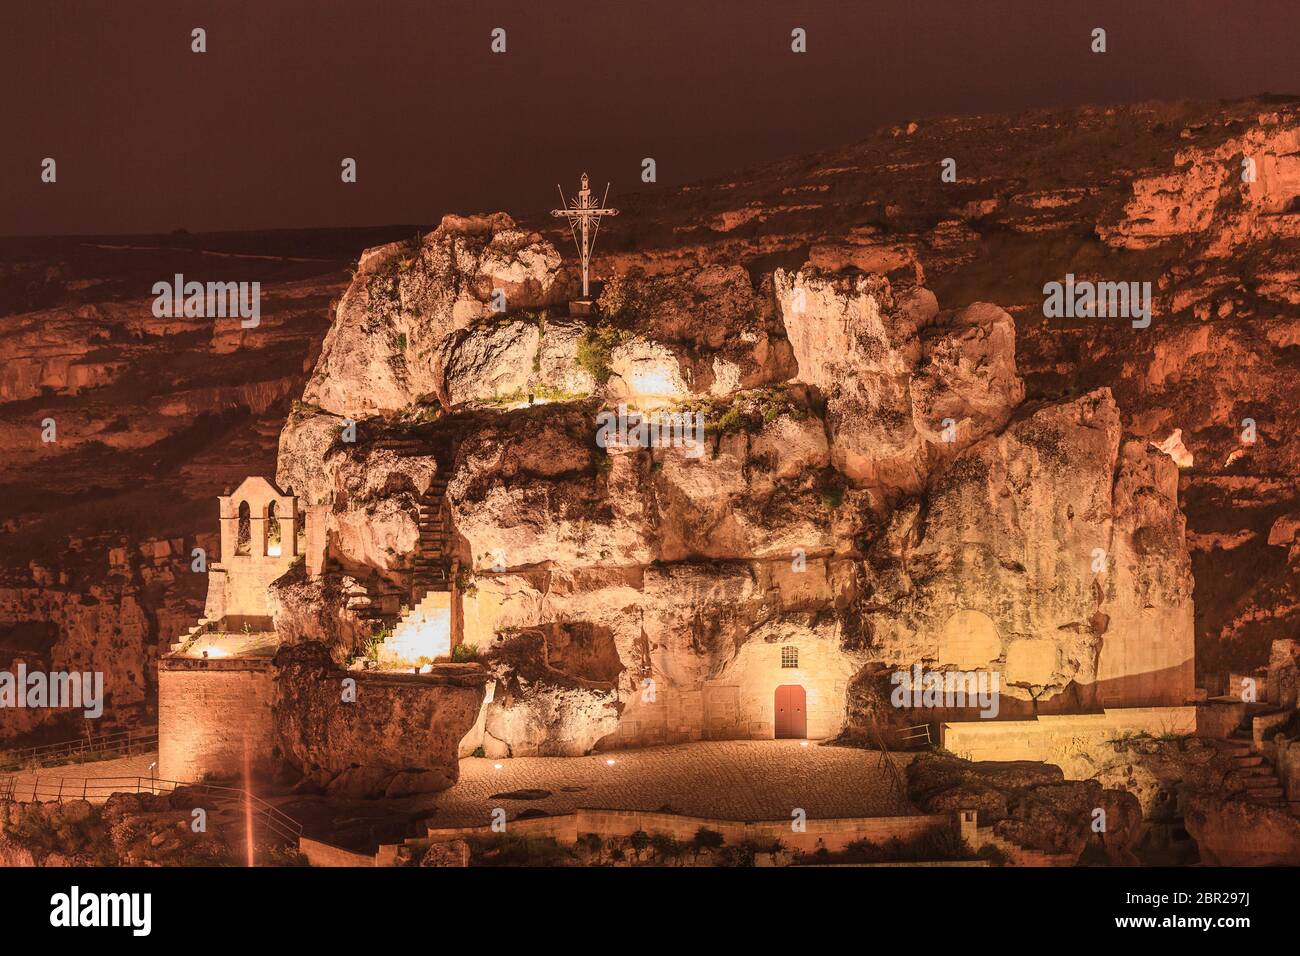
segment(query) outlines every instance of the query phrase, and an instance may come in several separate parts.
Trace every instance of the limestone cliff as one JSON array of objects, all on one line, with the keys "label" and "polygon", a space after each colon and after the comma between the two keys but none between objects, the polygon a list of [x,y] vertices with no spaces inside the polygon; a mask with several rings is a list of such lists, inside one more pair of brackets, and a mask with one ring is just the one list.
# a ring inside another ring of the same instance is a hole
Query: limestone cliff
[{"label": "limestone cliff", "polygon": [[[281,436],[278,483],[320,510],[327,532],[325,564],[360,581],[375,573],[394,583],[413,570],[421,494],[441,477],[460,564],[461,640],[486,657],[496,681],[482,731],[485,752],[581,753],[594,747],[773,734],[771,695],[785,681],[805,688],[808,736],[831,737],[847,728],[849,688],[885,666],[997,671],[1008,695],[1052,709],[1184,702],[1192,693],[1191,581],[1173,461],[1140,442],[1124,442],[1120,411],[1108,388],[1061,401],[1025,402],[1010,315],[985,302],[946,312],[912,270],[871,272],[805,267],[754,276],[714,268],[610,278],[596,314],[568,316],[544,292],[566,288],[553,246],[499,215],[447,220],[404,258],[392,247],[366,253],[300,403]],[[618,408],[702,415],[703,446],[599,447],[597,416]],[[503,275],[520,294],[501,315],[488,305]],[[549,347],[559,311],[562,348]],[[722,339],[690,332],[723,327]]]}]

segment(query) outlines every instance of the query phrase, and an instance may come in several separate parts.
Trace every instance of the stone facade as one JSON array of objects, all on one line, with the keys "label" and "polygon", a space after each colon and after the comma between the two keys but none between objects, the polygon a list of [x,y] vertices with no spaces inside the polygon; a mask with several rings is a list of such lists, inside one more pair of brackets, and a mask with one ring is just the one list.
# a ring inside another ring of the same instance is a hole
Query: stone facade
[{"label": "stone facade", "polygon": [[812,638],[799,641],[750,642],[742,646],[718,677],[682,687],[656,682],[653,696],[644,691],[629,698],[615,734],[601,742],[602,748],[661,745],[695,740],[770,739],[776,736],[776,694],[778,687],[795,686],[803,689],[806,725],[802,738],[818,740],[836,736],[845,724],[847,686],[856,669],[851,659],[832,641]]},{"label": "stone facade", "polygon": [[219,497],[221,546],[221,562],[210,564],[208,593],[204,617],[229,630],[237,630],[246,623],[257,629],[268,623],[272,613],[267,596],[268,586],[286,572],[299,557],[299,531],[305,528],[299,517],[296,497],[282,493],[263,477],[247,477],[232,494]]},{"label": "stone facade", "polygon": [[206,777],[227,778],[242,775],[246,754],[253,770],[268,767],[274,739],[271,711],[275,678],[270,659],[204,659],[164,657],[159,666],[159,777],[165,779],[194,783]]}]

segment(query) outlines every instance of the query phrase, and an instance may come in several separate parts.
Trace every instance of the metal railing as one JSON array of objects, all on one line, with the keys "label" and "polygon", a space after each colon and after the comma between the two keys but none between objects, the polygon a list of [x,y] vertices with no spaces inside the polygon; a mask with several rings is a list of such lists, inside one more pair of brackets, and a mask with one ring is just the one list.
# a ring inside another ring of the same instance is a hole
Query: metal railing
[{"label": "metal railing", "polygon": [[157,727],[140,730],[129,730],[93,737],[88,737],[8,751],[0,753],[0,769],[11,770],[55,765],[74,762],[79,758],[89,761],[149,752],[158,748],[158,736]]},{"label": "metal railing", "polygon": [[265,800],[242,789],[200,783],[196,784],[145,777],[73,777],[63,776],[42,778],[37,776],[28,781],[14,777],[0,778],[0,800],[24,803],[106,799],[115,793],[148,793],[158,795],[185,788],[210,797],[217,807],[246,809],[270,831],[288,842],[296,844],[302,834],[302,825]]},{"label": "metal railing", "polygon": [[933,742],[929,724],[923,724],[903,728],[895,732],[895,738],[905,749],[914,746],[930,746]]},{"label": "metal railing", "polygon": [[911,806],[907,793],[907,786],[899,767],[893,758],[878,727],[874,722],[869,724],[871,732],[878,749],[878,755],[877,769],[882,765],[887,768],[889,776],[898,796],[900,806],[906,809]]}]

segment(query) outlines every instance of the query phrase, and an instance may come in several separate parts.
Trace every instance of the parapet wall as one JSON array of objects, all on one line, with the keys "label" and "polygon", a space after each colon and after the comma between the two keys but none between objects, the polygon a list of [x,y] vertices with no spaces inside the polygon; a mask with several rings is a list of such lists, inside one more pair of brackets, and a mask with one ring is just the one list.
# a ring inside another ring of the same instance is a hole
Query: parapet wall
[{"label": "parapet wall", "polygon": [[[823,819],[807,819],[804,832],[793,832],[791,820],[745,822],[631,810],[579,809],[572,813],[550,817],[509,820],[508,830],[510,834],[552,838],[562,844],[571,845],[583,834],[597,834],[603,838],[626,837],[637,831],[668,835],[682,842],[689,842],[701,827],[719,832],[727,844],[780,842],[788,848],[810,854],[823,847],[835,853],[857,839],[883,844],[892,839],[907,841],[934,830],[959,825],[953,814],[944,814]],[[491,826],[450,828],[429,828],[427,838],[408,840],[402,845],[420,850],[432,844],[479,836],[492,836]],[[393,866],[397,861],[398,845],[380,846],[374,866]],[[358,865],[354,862],[335,863],[322,854],[320,862],[312,858],[313,865]]]},{"label": "parapet wall", "polygon": [[274,688],[274,672],[270,659],[234,658],[209,659],[165,658],[159,662],[159,777],[193,783],[207,776],[219,778],[237,776],[243,773],[245,749],[252,768],[266,768],[274,746],[271,707]]},{"label": "parapet wall", "polygon": [[1196,708],[1192,706],[1172,707],[1112,708],[1096,714],[1039,716],[1035,720],[950,722],[941,725],[941,745],[957,756],[975,761],[999,761],[1026,760],[1052,763],[1061,766],[1067,778],[1082,779],[1090,774],[1090,756],[1115,738],[1142,733],[1158,736],[1169,734],[1188,735],[1196,733]]}]

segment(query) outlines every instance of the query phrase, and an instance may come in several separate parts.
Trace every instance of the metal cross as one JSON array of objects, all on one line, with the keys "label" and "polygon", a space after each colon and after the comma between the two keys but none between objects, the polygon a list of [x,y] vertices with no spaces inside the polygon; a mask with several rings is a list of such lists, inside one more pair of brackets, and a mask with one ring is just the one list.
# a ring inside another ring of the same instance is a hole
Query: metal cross
[{"label": "metal cross", "polygon": [[602,217],[617,215],[619,210],[605,207],[609,189],[607,184],[604,197],[598,205],[593,203],[587,173],[581,175],[581,186],[578,196],[566,202],[562,188],[557,185],[564,208],[551,210],[552,217],[567,217],[575,243],[581,258],[582,270],[582,296],[584,300],[589,298],[589,266],[591,253]]}]

